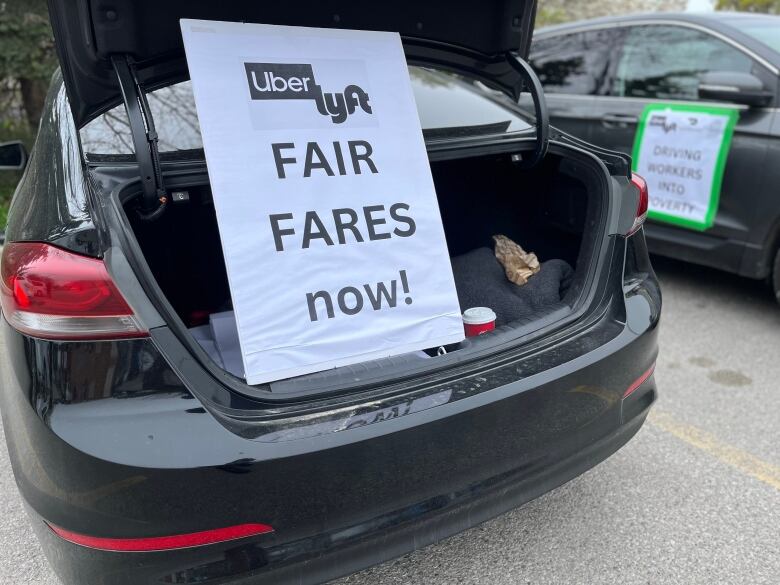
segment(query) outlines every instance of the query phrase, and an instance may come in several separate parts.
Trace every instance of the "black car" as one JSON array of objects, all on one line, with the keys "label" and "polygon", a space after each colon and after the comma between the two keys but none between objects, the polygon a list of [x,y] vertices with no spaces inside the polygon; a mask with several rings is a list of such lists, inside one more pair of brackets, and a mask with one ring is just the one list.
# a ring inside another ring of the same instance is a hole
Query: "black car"
[{"label": "black car", "polygon": [[[616,451],[638,431],[657,395],[654,379],[661,294],[649,260],[642,228],[648,196],[642,179],[631,174],[629,157],[592,146],[549,127],[538,79],[516,54],[527,55],[535,9],[534,1],[395,3],[361,7],[337,1],[280,3],[194,1],[83,3],[51,0],[50,13],[63,73],[53,79],[35,148],[12,203],[2,262],[2,416],[13,469],[34,529],[59,577],[67,584],[226,583],[314,583],[334,578],[435,542],[528,501],[584,472]],[[209,182],[193,109],[179,27],[180,17],[400,31],[404,42],[454,270],[460,290],[471,281],[498,315],[496,330],[448,347],[252,386],[220,366],[195,339],[191,329],[231,303]],[[505,234],[539,256],[542,268],[521,288],[508,282],[489,247],[494,234]],[[516,99],[524,86],[536,96],[536,123],[473,80]]]},{"label": "black car", "polygon": [[596,145],[630,154],[640,115],[647,104],[662,102],[715,105],[739,111],[739,115],[725,169],[718,208],[711,229],[694,231],[650,219],[645,229],[650,252],[724,270],[755,279],[769,278],[780,302],[780,205],[776,193],[780,177],[780,66],[780,16],[713,12],[701,14],[659,14],[597,19],[539,29],[534,36],[530,60],[544,86],[552,124]]}]

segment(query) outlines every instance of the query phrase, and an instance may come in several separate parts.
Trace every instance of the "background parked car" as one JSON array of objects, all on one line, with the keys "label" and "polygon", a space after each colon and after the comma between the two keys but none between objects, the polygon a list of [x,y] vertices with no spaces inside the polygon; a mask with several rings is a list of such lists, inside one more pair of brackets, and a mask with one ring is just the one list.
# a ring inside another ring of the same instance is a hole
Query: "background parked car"
[{"label": "background parked car", "polygon": [[778,86],[780,82],[780,16],[726,13],[701,14],[659,14],[597,19],[544,28],[535,34],[530,60],[545,88],[552,124],[591,143],[630,154],[639,118],[645,106],[653,102],[710,103],[740,111],[725,170],[719,208],[711,229],[701,232],[649,221],[645,231],[651,252],[717,268],[755,279],[769,278],[780,301],[780,200],[776,192],[780,177],[780,129]]}]

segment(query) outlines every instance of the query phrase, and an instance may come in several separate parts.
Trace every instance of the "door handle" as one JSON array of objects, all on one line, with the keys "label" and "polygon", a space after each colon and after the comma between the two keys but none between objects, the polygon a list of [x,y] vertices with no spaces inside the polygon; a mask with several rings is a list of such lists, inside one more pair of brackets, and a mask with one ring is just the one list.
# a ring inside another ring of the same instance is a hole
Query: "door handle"
[{"label": "door handle", "polygon": [[602,116],[602,124],[607,127],[625,127],[631,124],[636,124],[638,121],[638,117],[634,115],[622,114],[606,114]]}]

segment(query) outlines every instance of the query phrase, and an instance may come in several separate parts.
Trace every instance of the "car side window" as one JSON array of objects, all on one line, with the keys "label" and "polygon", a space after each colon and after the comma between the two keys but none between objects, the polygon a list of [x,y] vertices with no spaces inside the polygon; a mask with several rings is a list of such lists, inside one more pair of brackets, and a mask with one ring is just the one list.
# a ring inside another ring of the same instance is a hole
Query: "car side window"
[{"label": "car side window", "polygon": [[563,34],[534,41],[529,61],[547,92],[584,95],[600,95],[611,87],[611,58],[619,44],[622,31],[614,29],[597,29],[567,34]]},{"label": "car side window", "polygon": [[697,100],[699,76],[707,71],[720,71],[751,72],[753,65],[751,58],[727,43],[705,32],[681,26],[649,25],[628,28],[612,88],[611,95],[626,97],[690,100]]}]

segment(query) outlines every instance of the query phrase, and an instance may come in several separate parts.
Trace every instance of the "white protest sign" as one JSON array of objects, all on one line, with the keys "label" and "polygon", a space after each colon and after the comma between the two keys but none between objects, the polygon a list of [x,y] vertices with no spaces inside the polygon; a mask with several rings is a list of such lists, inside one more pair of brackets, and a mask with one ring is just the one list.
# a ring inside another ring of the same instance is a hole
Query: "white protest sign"
[{"label": "white protest sign", "polygon": [[735,109],[669,104],[653,104],[646,107],[638,125],[633,154],[633,170],[646,179],[650,196],[648,217],[694,229],[703,230],[712,226],[718,206],[722,178],[737,116]]},{"label": "white protest sign", "polygon": [[399,35],[394,33],[307,28],[191,20],[184,19],[181,24],[234,307],[247,383],[255,384],[461,341],[464,331],[434,187]]}]

